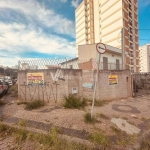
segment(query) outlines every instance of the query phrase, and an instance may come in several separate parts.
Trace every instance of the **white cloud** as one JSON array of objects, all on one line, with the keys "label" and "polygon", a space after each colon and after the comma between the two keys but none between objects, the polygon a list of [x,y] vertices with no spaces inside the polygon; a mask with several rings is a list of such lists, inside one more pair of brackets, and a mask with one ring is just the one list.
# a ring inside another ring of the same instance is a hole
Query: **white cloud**
[{"label": "white cloud", "polygon": [[[32,20],[37,20],[37,22],[48,28],[53,30],[58,33],[62,34],[66,34],[71,36],[74,37],[75,35],[75,27],[74,22],[64,17],[63,16],[56,13],[51,9],[47,9],[44,7],[39,3],[35,0],[25,0],[27,1],[21,0],[0,0],[0,8],[9,8],[15,10],[19,12],[21,12],[25,15],[27,19],[31,21],[32,24]],[[66,2],[66,0],[61,0],[62,2]]]},{"label": "white cloud", "polygon": [[72,4],[73,7],[77,8],[80,2],[80,0],[72,0],[71,4]]},{"label": "white cloud", "polygon": [[[46,28],[52,30],[57,33],[65,34],[74,37],[75,33],[74,32],[74,23],[66,18],[60,15],[55,13],[54,11],[50,9],[48,10],[43,7],[35,0],[25,0],[27,1],[21,0],[0,0],[0,8],[7,8],[12,9],[20,13],[20,12],[24,14],[28,21],[28,25],[21,23],[19,23],[16,19],[16,23],[9,24],[5,23],[0,23],[0,65],[5,65],[9,66],[16,65],[18,61],[18,60],[22,59],[21,56],[22,53],[31,52],[37,52],[47,54],[51,54],[62,55],[66,56],[75,57],[75,44],[76,43],[67,41],[66,39],[55,35],[44,33],[42,29]],[[44,27],[42,28],[38,27],[38,23],[42,23]],[[61,0],[64,2],[67,0]],[[11,55],[14,54],[14,56]],[[36,20],[35,22],[33,21]]]},{"label": "white cloud", "polygon": [[0,65],[5,66],[9,66],[9,67],[17,65],[19,60],[21,60],[21,58],[19,57],[14,57],[12,61],[12,57],[7,56],[9,57],[5,58],[0,58]]},{"label": "white cloud", "polygon": [[[34,30],[29,30],[23,25],[13,24],[9,25],[2,23],[0,23],[0,35],[2,35],[4,36],[0,36],[0,49],[6,49],[11,52],[13,51],[16,52],[20,53],[28,50],[26,49],[24,49],[27,47],[32,50],[38,52],[42,53],[53,54],[66,55],[75,56],[75,44],[71,44],[73,43],[67,41],[66,39],[51,35],[48,36],[41,32],[37,32]],[[22,47],[26,47],[24,48]],[[19,32],[16,32],[17,31]]]}]

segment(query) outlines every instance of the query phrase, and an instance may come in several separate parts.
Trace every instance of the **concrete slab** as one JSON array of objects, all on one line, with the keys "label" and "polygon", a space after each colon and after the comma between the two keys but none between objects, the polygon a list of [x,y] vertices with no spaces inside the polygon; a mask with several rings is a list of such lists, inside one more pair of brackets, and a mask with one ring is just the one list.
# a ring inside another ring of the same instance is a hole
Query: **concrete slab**
[{"label": "concrete slab", "polygon": [[128,134],[134,135],[132,134],[138,134],[140,131],[140,129],[130,124],[125,120],[120,118],[112,118],[111,121],[113,123],[120,129],[123,131],[124,131]]}]

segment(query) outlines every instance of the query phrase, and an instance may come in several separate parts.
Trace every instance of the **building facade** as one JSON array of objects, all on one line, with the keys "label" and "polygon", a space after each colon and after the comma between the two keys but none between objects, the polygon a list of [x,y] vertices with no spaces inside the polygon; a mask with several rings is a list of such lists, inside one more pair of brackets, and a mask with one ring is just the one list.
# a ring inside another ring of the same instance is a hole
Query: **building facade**
[{"label": "building facade", "polygon": [[150,72],[150,44],[149,44],[139,47],[139,52],[140,64],[139,62],[140,66],[140,72]]},{"label": "building facade", "polygon": [[122,56],[121,49],[116,48],[108,45],[104,45],[106,46],[106,52],[102,55],[100,57],[98,51],[95,51],[96,45],[98,44],[87,44],[85,45],[79,45],[78,48],[78,60],[80,69],[87,70],[95,70],[97,67],[98,62],[100,62],[99,66],[100,70],[122,70]]},{"label": "building facade", "polygon": [[78,53],[78,45],[92,44],[101,42],[108,45],[121,49],[122,49],[122,62],[124,65],[124,69],[128,68],[133,71],[135,72],[139,72],[139,60],[138,39],[138,35],[137,4],[137,0],[83,0],[76,10],[75,12],[76,24],[76,41],[77,55]]}]

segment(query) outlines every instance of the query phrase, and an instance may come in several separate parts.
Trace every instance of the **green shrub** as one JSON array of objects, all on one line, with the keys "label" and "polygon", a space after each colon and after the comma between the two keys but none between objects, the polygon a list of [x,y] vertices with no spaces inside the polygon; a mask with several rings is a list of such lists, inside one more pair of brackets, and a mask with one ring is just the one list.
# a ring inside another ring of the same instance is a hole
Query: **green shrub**
[{"label": "green shrub", "polygon": [[110,146],[110,142],[108,137],[106,136],[101,132],[97,131],[97,132],[92,133],[89,137],[90,140],[95,143],[102,145],[103,147],[107,147]]},{"label": "green shrub", "polygon": [[66,108],[84,108],[84,107],[86,104],[86,100],[84,97],[83,99],[75,95],[69,94],[69,96],[64,96],[64,98],[65,102],[63,106]]},{"label": "green shrub", "polygon": [[34,100],[36,101],[28,102],[27,101],[26,105],[25,109],[30,110],[39,108],[43,106],[44,106],[44,102],[39,100]]},{"label": "green shrub", "polygon": [[87,123],[94,123],[95,122],[95,118],[93,116],[91,119],[91,114],[90,113],[86,113],[84,116],[84,121]]}]

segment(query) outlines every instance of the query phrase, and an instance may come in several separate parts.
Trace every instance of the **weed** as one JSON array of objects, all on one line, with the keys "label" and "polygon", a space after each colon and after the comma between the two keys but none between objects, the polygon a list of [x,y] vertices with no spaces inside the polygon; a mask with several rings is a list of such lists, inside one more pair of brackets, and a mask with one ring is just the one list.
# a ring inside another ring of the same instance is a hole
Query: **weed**
[{"label": "weed", "polygon": [[8,128],[6,125],[2,124],[0,124],[0,132],[5,132]]},{"label": "weed", "polygon": [[111,131],[113,131],[118,134],[119,133],[121,133],[121,130],[114,126],[109,127],[113,130]]},{"label": "weed", "polygon": [[104,119],[107,119],[108,121],[109,117],[101,113],[102,114],[99,114],[100,117]]},{"label": "weed", "polygon": [[105,100],[95,100],[94,106],[95,105],[96,106],[100,106],[101,107],[109,103],[109,101]]},{"label": "weed", "polygon": [[27,138],[27,133],[25,129],[20,129],[16,130],[16,132],[14,134],[16,141],[16,142],[20,143],[26,140]]},{"label": "weed", "polygon": [[27,125],[27,121],[25,120],[20,120],[17,122],[17,126],[18,125],[22,127],[26,127]]},{"label": "weed", "polygon": [[110,144],[110,142],[107,136],[106,136],[101,132],[94,132],[94,133],[90,135],[89,139],[93,142],[101,145],[105,147],[108,147]]},{"label": "weed", "polygon": [[142,138],[142,140],[140,142],[140,150],[150,150],[150,139],[149,141],[150,137],[150,136],[146,136],[148,137]]},{"label": "weed", "polygon": [[17,105],[26,104],[28,103],[23,101],[21,102],[17,102]]},{"label": "weed", "polygon": [[12,93],[11,97],[18,97],[18,91],[14,91],[16,92]]},{"label": "weed", "polygon": [[[42,149],[49,149],[62,150],[60,149],[69,150],[88,150],[91,149],[86,146],[85,145],[72,142],[68,142],[68,141],[64,139],[60,139],[58,138],[58,134],[60,131],[60,130],[56,128],[52,128],[47,134],[35,133],[27,131],[26,130],[25,128],[17,129],[19,128],[11,128],[6,125],[0,124],[0,132],[11,134],[16,139],[16,143],[19,144],[20,144],[26,141],[27,140],[31,141],[36,144],[34,145],[35,147],[37,143],[43,146],[39,148]],[[7,131],[11,131],[10,133]],[[20,121],[23,122],[25,121]]]},{"label": "weed", "polygon": [[84,108],[85,105],[86,107],[86,100],[84,97],[82,100],[82,98],[75,96],[77,95],[69,94],[69,96],[64,96],[65,102],[63,106],[66,108]]},{"label": "weed", "polygon": [[148,126],[147,126],[150,131],[150,124],[149,122]]},{"label": "weed", "polygon": [[144,117],[141,118],[142,121],[146,121],[147,119]]},{"label": "weed", "polygon": [[36,101],[28,102],[26,104],[26,108],[24,109],[30,110],[39,108],[43,106],[44,106],[44,102],[39,100],[34,100]]},{"label": "weed", "polygon": [[118,115],[113,115],[115,119],[116,118],[120,118],[120,116]]},{"label": "weed", "polygon": [[4,102],[0,100],[0,106],[2,106],[6,104]]},{"label": "weed", "polygon": [[0,122],[3,121],[3,117],[0,117]]},{"label": "weed", "polygon": [[135,123],[131,121],[127,121],[128,123],[135,126],[136,124]]},{"label": "weed", "polygon": [[133,134],[135,135],[129,136],[125,134],[121,136],[120,135],[119,141],[118,139],[117,143],[122,146],[128,145],[136,141],[137,139],[137,135]]},{"label": "weed", "polygon": [[10,87],[9,88],[7,94],[11,94],[15,92],[18,92],[18,85],[16,84],[14,85],[13,85]]},{"label": "weed", "polygon": [[122,117],[122,119],[127,120],[129,119],[126,117]]},{"label": "weed", "polygon": [[91,119],[91,114],[90,113],[86,113],[84,116],[84,121],[87,123],[94,123],[95,122],[95,118],[93,116]]}]

